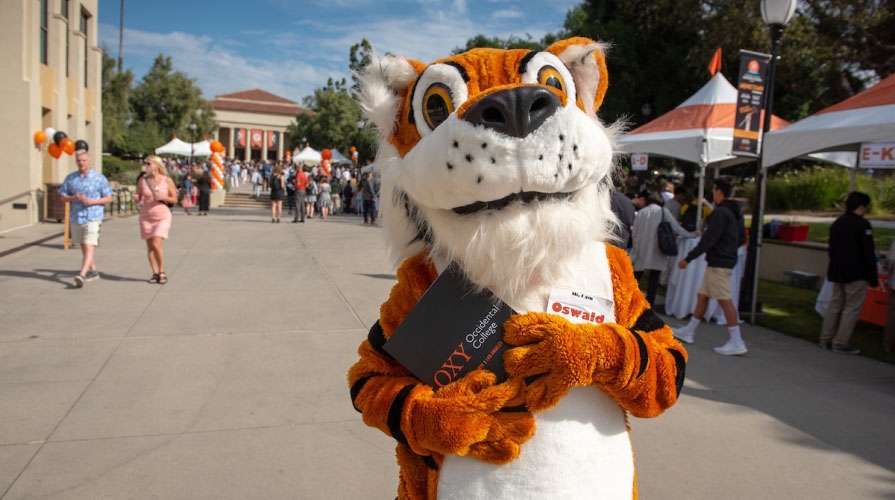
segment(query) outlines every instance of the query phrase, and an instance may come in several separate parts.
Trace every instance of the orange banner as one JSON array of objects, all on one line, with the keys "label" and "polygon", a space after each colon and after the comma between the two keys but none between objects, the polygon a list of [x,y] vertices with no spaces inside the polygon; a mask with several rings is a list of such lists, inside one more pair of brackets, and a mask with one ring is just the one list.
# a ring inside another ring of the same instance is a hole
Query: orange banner
[{"label": "orange banner", "polygon": [[259,129],[252,129],[250,133],[250,143],[252,148],[261,148],[263,140],[263,131]]}]

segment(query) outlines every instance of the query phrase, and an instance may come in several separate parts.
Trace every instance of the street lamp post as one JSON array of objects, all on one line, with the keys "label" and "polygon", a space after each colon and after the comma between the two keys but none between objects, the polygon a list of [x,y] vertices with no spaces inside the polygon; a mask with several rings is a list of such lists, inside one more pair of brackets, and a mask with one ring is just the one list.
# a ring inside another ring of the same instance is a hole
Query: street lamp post
[{"label": "street lamp post", "polygon": [[[740,296],[740,303],[750,304],[750,322],[754,324],[758,306],[757,295],[759,261],[763,224],[763,217],[765,198],[765,187],[766,169],[762,165],[764,147],[763,140],[756,168],[755,187],[750,234],[743,291]],[[769,62],[764,107],[764,116],[762,134],[769,132],[771,123],[776,66],[778,55],[779,42],[785,27],[791,20],[796,10],[797,0],[761,0],[761,12],[764,23],[768,26],[771,39],[771,58]]]},{"label": "street lamp post", "polygon": [[189,168],[192,169],[192,159],[193,149],[195,141],[195,132],[198,126],[193,122],[191,122],[188,127],[191,132],[190,140],[191,139],[190,149],[189,162]]}]

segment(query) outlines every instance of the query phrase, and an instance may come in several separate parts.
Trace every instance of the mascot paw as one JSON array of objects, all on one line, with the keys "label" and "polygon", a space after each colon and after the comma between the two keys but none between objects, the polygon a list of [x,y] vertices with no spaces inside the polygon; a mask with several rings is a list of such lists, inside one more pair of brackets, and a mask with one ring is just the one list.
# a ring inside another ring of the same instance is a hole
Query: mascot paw
[{"label": "mascot paw", "polygon": [[582,325],[576,325],[557,315],[538,312],[531,312],[526,314],[512,316],[504,325],[504,341],[512,347],[505,352],[503,358],[507,373],[514,378],[520,378],[526,381],[524,392],[527,408],[532,411],[540,411],[553,407],[575,386],[591,384],[596,354],[593,344],[593,330],[589,336]]},{"label": "mascot paw", "polygon": [[411,431],[407,436],[408,443],[415,453],[423,455],[433,452],[444,454],[471,455],[486,461],[501,463],[512,460],[518,453],[519,444],[530,438],[534,431],[534,420],[530,413],[503,413],[499,411],[521,392],[521,381],[510,381],[495,385],[496,378],[493,373],[485,370],[476,370],[437,391],[427,386],[418,386],[409,414]]}]

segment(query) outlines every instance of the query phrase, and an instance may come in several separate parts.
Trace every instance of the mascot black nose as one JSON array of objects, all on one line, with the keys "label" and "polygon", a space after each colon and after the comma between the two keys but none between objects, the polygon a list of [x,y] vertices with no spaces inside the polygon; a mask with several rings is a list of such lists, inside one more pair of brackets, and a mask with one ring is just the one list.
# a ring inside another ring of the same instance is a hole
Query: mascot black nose
[{"label": "mascot black nose", "polygon": [[523,138],[536,129],[562,105],[561,100],[552,92],[543,87],[532,85],[527,85],[503,90],[495,92],[482,99],[467,110],[463,119],[475,125],[480,125],[516,138]]}]

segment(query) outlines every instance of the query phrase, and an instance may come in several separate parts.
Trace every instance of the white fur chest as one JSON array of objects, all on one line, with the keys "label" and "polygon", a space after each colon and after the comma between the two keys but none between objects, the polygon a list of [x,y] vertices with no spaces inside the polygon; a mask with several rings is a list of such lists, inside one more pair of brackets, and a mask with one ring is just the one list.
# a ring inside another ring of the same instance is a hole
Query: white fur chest
[{"label": "white fur chest", "polygon": [[[556,407],[536,415],[536,430],[534,436],[522,446],[520,456],[511,463],[500,466],[465,457],[447,456],[439,471],[438,499],[488,499],[503,498],[516,500],[569,499],[632,499],[634,465],[625,412],[610,398],[594,387],[576,387]],[[604,244],[595,242],[582,251],[577,262],[591,264],[580,265],[557,277],[555,286],[589,293],[612,300],[612,281]],[[500,297],[517,311],[545,311],[549,290],[546,286],[514,297]],[[607,317],[606,321],[615,321],[614,317]]]}]

